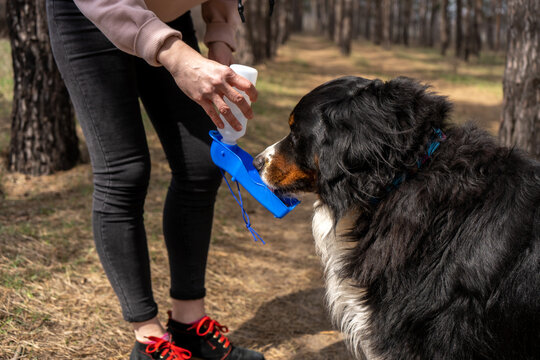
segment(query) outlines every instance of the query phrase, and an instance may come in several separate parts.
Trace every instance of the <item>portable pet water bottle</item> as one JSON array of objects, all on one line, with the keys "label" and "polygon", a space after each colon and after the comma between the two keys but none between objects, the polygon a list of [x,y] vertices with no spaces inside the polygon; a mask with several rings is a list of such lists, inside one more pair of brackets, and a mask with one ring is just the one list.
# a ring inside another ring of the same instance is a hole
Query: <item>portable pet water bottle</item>
[{"label": "portable pet water bottle", "polygon": [[[222,136],[222,142],[226,144],[232,145],[236,144],[237,139],[245,135],[247,124],[247,119],[239,108],[227,98],[225,96],[224,100],[231,110],[232,114],[236,117],[243,127],[240,131],[236,131],[225,119],[222,114],[220,116],[225,125],[224,129],[218,129],[218,130]],[[234,64],[229,67],[238,74],[249,80],[254,86],[256,83],[258,73],[256,69],[247,66],[236,64]],[[251,105],[251,102],[248,95],[237,89],[233,88],[243,95],[247,102]]]},{"label": "portable pet water bottle", "polygon": [[[226,98],[224,100],[230,108],[232,113],[239,121],[242,125],[242,131],[235,131],[221,115],[221,118],[225,125],[224,129],[214,130],[210,131],[210,135],[213,140],[211,147],[211,155],[212,159],[217,166],[231,175],[233,181],[239,183],[260,203],[276,217],[280,218],[284,216],[293,209],[300,202],[298,199],[283,196],[276,194],[265,185],[258,172],[253,165],[253,157],[237,145],[236,141],[245,134],[247,125],[247,119],[238,107]],[[236,73],[246,78],[255,86],[258,73],[256,69],[242,65],[234,64],[230,66]],[[227,180],[224,176],[230,190],[242,209],[242,214],[249,231],[255,236],[254,230],[251,227],[248,216],[243,207],[239,186],[238,189],[238,199],[234,194]],[[244,97],[250,103],[249,97],[243,92],[237,89]]]}]

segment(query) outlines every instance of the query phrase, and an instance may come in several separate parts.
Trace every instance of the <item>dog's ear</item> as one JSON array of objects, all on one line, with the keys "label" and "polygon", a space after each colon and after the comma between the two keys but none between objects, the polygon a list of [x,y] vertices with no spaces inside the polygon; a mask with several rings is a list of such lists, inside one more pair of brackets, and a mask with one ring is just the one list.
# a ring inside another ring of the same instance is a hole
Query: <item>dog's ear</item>
[{"label": "dog's ear", "polygon": [[409,167],[416,166],[416,159],[421,154],[434,128],[444,128],[450,105],[446,98],[427,91],[428,87],[408,78],[401,77],[387,82],[376,80],[366,82],[364,78],[357,82],[348,81],[346,90],[333,97],[333,101],[326,102],[320,113],[324,130],[324,136],[321,140],[319,158],[319,181],[320,197],[327,197],[325,203],[335,205],[334,214],[339,219],[353,204],[368,210],[373,201],[384,194],[388,185],[400,174],[407,171]]},{"label": "dog's ear", "polygon": [[326,204],[331,204],[335,219],[339,220],[352,206],[359,206],[367,210],[370,206],[370,202],[377,198],[384,189],[384,185],[392,181],[396,171],[392,164],[396,162],[394,158],[396,152],[391,150],[397,146],[386,118],[395,117],[392,111],[381,106],[382,93],[384,83],[379,80],[367,82],[363,81],[348,83],[346,91],[342,91],[340,96],[335,96],[333,102],[327,102],[320,112],[324,129],[319,148],[319,169],[320,173],[318,177],[320,194]]},{"label": "dog's ear", "polygon": [[429,91],[430,86],[421,83],[413,79],[405,77],[398,77],[383,84],[377,91],[381,101],[381,105],[387,108],[392,108],[396,115],[396,118],[402,130],[413,129],[418,133],[429,134],[432,128],[444,128],[451,108],[451,104],[446,97],[438,95],[433,92]]}]

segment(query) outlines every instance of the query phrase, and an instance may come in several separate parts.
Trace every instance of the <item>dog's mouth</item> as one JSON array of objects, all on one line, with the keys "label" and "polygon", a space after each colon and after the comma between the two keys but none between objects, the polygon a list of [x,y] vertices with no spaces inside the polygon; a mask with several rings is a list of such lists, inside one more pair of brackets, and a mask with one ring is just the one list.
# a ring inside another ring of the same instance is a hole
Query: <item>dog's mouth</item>
[{"label": "dog's mouth", "polygon": [[290,189],[282,188],[275,186],[275,184],[270,183],[264,179],[264,176],[262,179],[264,184],[266,185],[268,189],[278,197],[281,199],[285,199],[298,198],[299,194],[297,192],[293,191]]},{"label": "dog's mouth", "polygon": [[274,189],[270,188],[270,189],[274,194],[280,198],[295,198],[296,196],[296,194],[292,193],[292,192],[280,189]]}]

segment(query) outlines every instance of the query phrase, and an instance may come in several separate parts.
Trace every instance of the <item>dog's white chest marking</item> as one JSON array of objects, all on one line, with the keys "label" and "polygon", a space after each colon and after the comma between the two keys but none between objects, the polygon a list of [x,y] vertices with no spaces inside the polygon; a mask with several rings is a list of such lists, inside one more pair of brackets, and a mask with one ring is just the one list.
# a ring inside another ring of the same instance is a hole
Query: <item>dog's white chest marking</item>
[{"label": "dog's white chest marking", "polygon": [[370,352],[368,341],[368,321],[370,314],[369,308],[360,301],[365,290],[354,286],[345,279],[340,278],[339,272],[343,264],[343,257],[352,245],[340,237],[339,229],[334,229],[332,215],[328,208],[317,201],[314,206],[315,210],[312,227],[317,251],[323,263],[326,283],[326,298],[333,323],[346,335],[349,348],[358,359],[363,359],[362,352],[368,360],[378,359]]}]

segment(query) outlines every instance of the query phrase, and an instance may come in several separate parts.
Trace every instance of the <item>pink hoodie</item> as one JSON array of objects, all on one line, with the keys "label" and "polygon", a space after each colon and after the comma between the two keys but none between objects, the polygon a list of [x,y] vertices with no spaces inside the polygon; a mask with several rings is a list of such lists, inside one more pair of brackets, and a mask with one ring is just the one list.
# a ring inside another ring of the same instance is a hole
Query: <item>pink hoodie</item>
[{"label": "pink hoodie", "polygon": [[202,3],[202,15],[208,27],[204,39],[205,44],[218,41],[222,41],[228,44],[234,51],[236,47],[235,38],[236,27],[240,21],[236,0],[106,0],[74,0],[76,4],[84,15],[95,24],[112,43],[123,51],[142,58],[155,67],[160,65],[156,58],[159,50],[166,39],[171,36],[182,38],[182,34],[164,23],[175,19],[193,7]]}]

